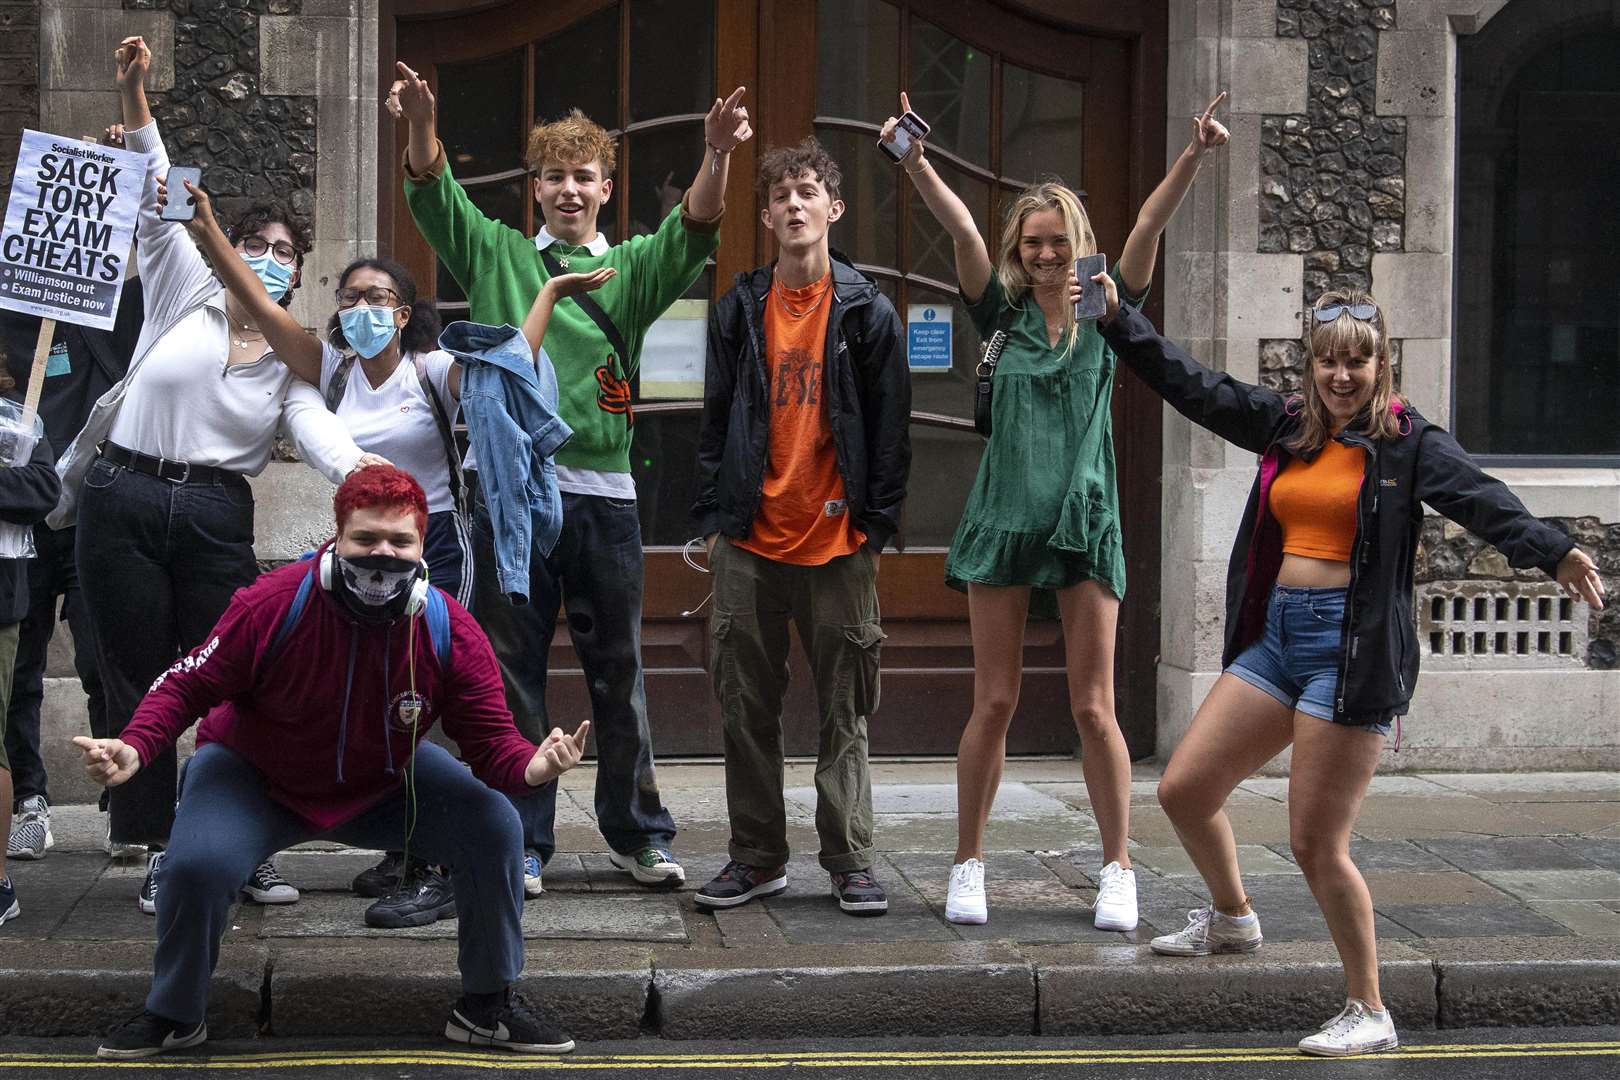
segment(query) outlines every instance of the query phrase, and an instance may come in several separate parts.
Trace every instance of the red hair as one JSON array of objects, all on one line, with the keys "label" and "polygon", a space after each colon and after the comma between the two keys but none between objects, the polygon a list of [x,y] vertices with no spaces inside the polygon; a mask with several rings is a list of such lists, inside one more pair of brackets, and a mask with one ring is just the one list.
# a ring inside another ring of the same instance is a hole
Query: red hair
[{"label": "red hair", "polygon": [[354,471],[337,489],[333,502],[338,534],[342,533],[348,519],[354,510],[376,508],[409,510],[413,512],[419,534],[424,542],[426,538],[428,511],[426,496],[421,486],[411,474],[393,466],[375,465]]}]

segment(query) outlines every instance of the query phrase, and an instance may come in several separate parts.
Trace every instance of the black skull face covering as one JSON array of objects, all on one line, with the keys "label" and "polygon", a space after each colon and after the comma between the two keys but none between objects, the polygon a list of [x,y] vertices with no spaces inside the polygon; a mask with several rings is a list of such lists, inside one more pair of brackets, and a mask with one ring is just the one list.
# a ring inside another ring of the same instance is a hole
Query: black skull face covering
[{"label": "black skull face covering", "polygon": [[336,557],[337,572],[333,591],[351,612],[362,621],[380,623],[393,621],[405,614],[414,581],[423,575],[423,566],[420,562],[384,555],[369,555],[354,557]]}]

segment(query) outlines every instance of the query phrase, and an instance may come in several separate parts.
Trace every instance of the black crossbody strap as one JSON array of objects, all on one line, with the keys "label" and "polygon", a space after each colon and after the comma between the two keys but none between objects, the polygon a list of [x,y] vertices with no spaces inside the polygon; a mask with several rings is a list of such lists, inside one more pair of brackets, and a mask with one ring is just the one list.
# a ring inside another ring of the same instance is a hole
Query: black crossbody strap
[{"label": "black crossbody strap", "polygon": [[460,456],[449,415],[429,374],[423,357],[419,354],[411,354],[419,383],[426,393],[432,406],[449,468],[448,486],[456,511],[465,511],[463,500],[464,487]]},{"label": "black crossbody strap", "polygon": [[[573,300],[601,330],[619,360],[624,372],[628,376],[630,361],[629,351],[624,338],[603,308],[585,291],[572,296]],[[548,248],[540,253],[549,276],[555,277],[567,272]]]},{"label": "black crossbody strap", "polygon": [[356,359],[355,353],[347,353],[341,358],[328,383],[324,400],[328,411],[335,413],[345,393],[347,384]]}]

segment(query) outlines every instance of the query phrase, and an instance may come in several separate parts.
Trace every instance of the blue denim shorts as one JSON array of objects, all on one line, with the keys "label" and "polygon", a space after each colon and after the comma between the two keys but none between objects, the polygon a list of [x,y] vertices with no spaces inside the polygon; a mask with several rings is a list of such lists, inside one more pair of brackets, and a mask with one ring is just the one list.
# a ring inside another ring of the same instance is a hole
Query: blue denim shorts
[{"label": "blue denim shorts", "polygon": [[[1324,720],[1334,721],[1334,699],[1338,680],[1346,597],[1346,588],[1312,588],[1275,585],[1269,599],[1264,636],[1242,652],[1226,671],[1295,710]],[[1351,725],[1387,735],[1392,725],[1387,721]]]}]

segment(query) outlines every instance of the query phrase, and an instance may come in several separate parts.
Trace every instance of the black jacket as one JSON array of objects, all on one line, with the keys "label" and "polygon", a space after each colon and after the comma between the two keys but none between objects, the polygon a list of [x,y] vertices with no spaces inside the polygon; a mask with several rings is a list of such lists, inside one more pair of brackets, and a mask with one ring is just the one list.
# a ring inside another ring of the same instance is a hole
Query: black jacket
[{"label": "black jacket", "polygon": [[[824,353],[823,398],[853,523],[866,534],[868,546],[880,552],[898,528],[910,465],[910,382],[897,313],[875,284],[835,252],[832,262],[833,288]],[[770,396],[765,354],[764,308],[775,264],[738,275],[734,286],[714,305],[709,318],[704,403],[698,443],[698,493],[692,509],[703,536],[716,532],[740,539],[748,537],[761,500],[768,455]]]},{"label": "black jacket", "polygon": [[[40,437],[27,464],[14,467],[0,466],[0,521],[21,525],[38,525],[55,507],[62,488],[54,467],[54,454],[48,437]],[[27,560],[18,558],[0,558],[0,627],[20,622],[27,613],[30,603],[27,575]]]},{"label": "black jacket", "polygon": [[[58,455],[77,437],[97,399],[126,375],[143,323],[143,292],[139,277],[125,281],[113,330],[105,331],[65,322],[57,322],[52,347],[66,347],[65,365],[47,367],[48,376],[38,406],[47,436]],[[7,311],[0,312],[0,347],[8,357],[9,369],[16,382],[15,394],[20,400],[26,393],[31,375],[31,363],[41,322],[40,317]]]},{"label": "black jacket", "polygon": [[[1497,547],[1515,568],[1540,568],[1551,576],[1575,543],[1565,534],[1534,517],[1503,483],[1483,473],[1449,434],[1408,407],[1402,410],[1401,435],[1391,440],[1372,440],[1348,425],[1337,440],[1364,449],[1368,457],[1358,501],[1334,718],[1342,723],[1371,723],[1407,713],[1418,673],[1419,657],[1413,609],[1414,563],[1425,504]],[[1263,456],[1229,563],[1223,667],[1263,634],[1269,595],[1282,560],[1281,529],[1269,509],[1270,484],[1293,455],[1282,445],[1298,431],[1297,400],[1205,368],[1179,347],[1161,337],[1141,312],[1123,306],[1112,324],[1100,328],[1112,350],[1178,412],[1233,443]]]}]

